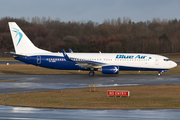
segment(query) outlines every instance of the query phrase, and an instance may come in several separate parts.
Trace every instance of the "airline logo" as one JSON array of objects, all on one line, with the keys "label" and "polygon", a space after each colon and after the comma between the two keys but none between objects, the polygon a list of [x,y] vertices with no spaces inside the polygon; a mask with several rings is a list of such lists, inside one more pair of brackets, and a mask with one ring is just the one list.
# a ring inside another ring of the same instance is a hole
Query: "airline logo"
[{"label": "airline logo", "polygon": [[148,56],[143,56],[139,55],[135,56],[131,55],[116,55],[116,58],[122,58],[131,59],[136,58],[140,59],[144,59]]},{"label": "airline logo", "polygon": [[16,38],[18,34],[19,35],[19,39],[18,42],[16,46],[19,44],[23,36],[23,35],[18,29],[14,28],[13,29],[15,30],[13,30],[16,34],[15,38]]},{"label": "airline logo", "polygon": [[118,70],[116,66],[114,69],[114,74],[118,72]]}]

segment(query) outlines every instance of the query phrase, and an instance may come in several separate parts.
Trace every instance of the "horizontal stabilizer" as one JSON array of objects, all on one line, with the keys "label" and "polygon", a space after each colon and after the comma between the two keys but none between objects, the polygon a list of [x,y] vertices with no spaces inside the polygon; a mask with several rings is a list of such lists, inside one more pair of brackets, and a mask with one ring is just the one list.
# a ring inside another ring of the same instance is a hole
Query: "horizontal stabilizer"
[{"label": "horizontal stabilizer", "polygon": [[15,53],[15,52],[11,52],[9,53],[13,55],[13,57],[26,57],[26,55],[18,54]]}]

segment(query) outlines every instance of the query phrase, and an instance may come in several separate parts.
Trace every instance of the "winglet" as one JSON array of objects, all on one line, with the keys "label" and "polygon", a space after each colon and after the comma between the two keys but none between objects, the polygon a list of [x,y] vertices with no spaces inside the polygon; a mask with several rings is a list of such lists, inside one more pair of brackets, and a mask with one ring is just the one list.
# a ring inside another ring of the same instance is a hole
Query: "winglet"
[{"label": "winglet", "polygon": [[62,53],[63,53],[64,57],[67,61],[72,61],[63,49],[61,49]]},{"label": "winglet", "polygon": [[69,52],[72,53],[74,52],[69,48]]}]

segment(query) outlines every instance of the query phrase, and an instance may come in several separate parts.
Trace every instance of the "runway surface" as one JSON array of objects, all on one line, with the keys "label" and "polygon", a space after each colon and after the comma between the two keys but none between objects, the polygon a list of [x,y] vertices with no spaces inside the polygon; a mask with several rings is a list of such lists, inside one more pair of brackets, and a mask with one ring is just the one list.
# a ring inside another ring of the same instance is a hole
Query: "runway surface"
[{"label": "runway surface", "polygon": [[40,91],[49,90],[62,89],[83,88],[87,88],[89,84],[90,85],[94,85],[97,87],[126,86],[150,85],[154,85],[173,84],[180,84],[180,75],[163,75],[159,77],[160,76],[154,75],[95,75],[94,77],[90,77],[87,75],[0,75],[0,79],[3,80],[14,80],[16,81],[5,82],[1,82],[0,87],[0,94],[9,93],[25,92],[32,91]]},{"label": "runway surface", "polygon": [[180,110],[176,109],[175,110],[171,109],[167,110],[123,110],[91,110],[77,109],[79,110],[71,109],[72,110],[64,109],[45,109],[31,108],[21,107],[1,106],[0,104],[0,119],[7,119],[5,120],[14,119],[26,119],[31,120],[38,119],[45,120],[43,119],[50,120],[48,119],[54,120],[54,119],[73,120],[117,120],[121,119],[126,120],[153,120],[151,119],[160,120],[179,120],[180,116],[179,111],[180,113]]}]

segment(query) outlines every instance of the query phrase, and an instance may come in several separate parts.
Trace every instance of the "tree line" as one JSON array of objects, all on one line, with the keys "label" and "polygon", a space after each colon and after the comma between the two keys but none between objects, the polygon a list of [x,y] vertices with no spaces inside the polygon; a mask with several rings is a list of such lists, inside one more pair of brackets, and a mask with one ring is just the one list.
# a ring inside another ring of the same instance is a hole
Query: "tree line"
[{"label": "tree line", "polygon": [[37,47],[54,52],[61,52],[61,49],[65,49],[67,51],[69,47],[75,52],[98,52],[119,53],[123,52],[128,53],[157,53],[171,53],[180,52],[180,20],[174,19],[170,20],[155,18],[151,21],[147,21],[143,22],[141,21],[136,23],[132,22],[130,18],[126,17],[115,19],[105,19],[103,23],[101,24],[91,21],[85,21],[77,22],[75,21],[63,22],[58,19],[52,20],[51,18],[41,17],[43,18],[34,17],[30,20],[29,18],[14,18],[6,17],[1,19],[0,20],[0,52],[5,52],[14,51],[12,40],[9,29],[8,22],[16,22],[19,26]]}]

